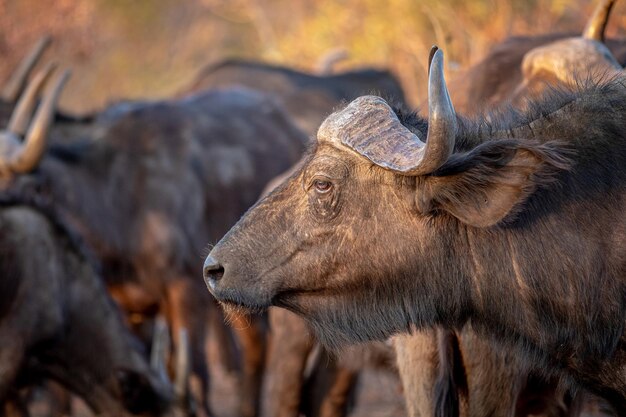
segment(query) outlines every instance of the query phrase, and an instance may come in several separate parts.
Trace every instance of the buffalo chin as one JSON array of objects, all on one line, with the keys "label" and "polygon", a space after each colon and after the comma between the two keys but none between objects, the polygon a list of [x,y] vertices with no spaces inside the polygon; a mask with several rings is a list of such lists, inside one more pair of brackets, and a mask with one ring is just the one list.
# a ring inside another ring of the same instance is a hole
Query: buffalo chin
[{"label": "buffalo chin", "polygon": [[230,291],[220,291],[219,289],[211,292],[226,313],[227,314],[243,314],[247,315],[252,314],[260,314],[266,311],[270,304],[261,302],[257,299],[247,297],[238,292]]},{"label": "buffalo chin", "polygon": [[261,314],[267,310],[267,306],[252,306],[228,300],[218,300],[219,305],[221,306],[227,318],[232,317],[238,317],[242,315],[246,316],[248,315]]},{"label": "buffalo chin", "polygon": [[292,292],[279,294],[272,300],[272,305],[286,309],[300,316],[305,320],[320,343],[329,351],[338,352],[348,345],[363,343],[373,341],[384,341],[396,333],[409,330],[409,323],[404,314],[395,314],[394,310],[376,309],[380,311],[391,312],[377,317],[366,317],[361,310],[363,306],[347,297],[314,291],[315,292]]}]

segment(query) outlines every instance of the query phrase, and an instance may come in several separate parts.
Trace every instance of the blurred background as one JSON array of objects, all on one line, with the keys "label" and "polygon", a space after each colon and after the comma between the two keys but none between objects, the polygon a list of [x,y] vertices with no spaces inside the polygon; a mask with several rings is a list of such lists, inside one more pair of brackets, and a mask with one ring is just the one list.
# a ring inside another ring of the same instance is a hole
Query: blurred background
[{"label": "blurred background", "polygon": [[[416,104],[423,97],[428,50],[435,43],[443,47],[447,54],[449,77],[480,60],[492,45],[510,35],[535,34],[554,32],[580,32],[595,3],[588,0],[420,0],[229,0],[0,0],[0,80],[4,80],[22,57],[41,35],[50,34],[56,39],[47,56],[73,69],[74,75],[63,96],[62,107],[74,113],[85,113],[120,99],[170,97],[192,82],[195,76],[203,67],[227,58],[240,57],[284,65],[313,72],[319,60],[330,51],[344,48],[350,56],[336,66],[339,70],[367,66],[389,68],[400,78],[411,103]],[[623,36],[626,32],[626,3],[620,2],[613,13],[608,32],[608,36]]]},{"label": "blurred background", "polygon": [[[50,35],[55,39],[39,65],[53,60],[73,70],[73,76],[62,97],[61,108],[79,115],[99,110],[111,103],[122,100],[167,98],[176,96],[188,89],[202,69],[230,58],[244,58],[312,72],[318,71],[320,61],[331,52],[345,51],[348,57],[337,64],[336,71],[370,67],[389,69],[399,78],[410,103],[415,106],[425,98],[428,54],[432,44],[440,45],[446,53],[447,77],[463,83],[463,71],[481,60],[493,45],[513,35],[537,35],[556,32],[580,34],[598,0],[228,0],[0,0],[0,86],[40,37]],[[351,416],[402,416],[406,414],[396,376],[369,370],[358,392],[357,408]],[[222,375],[211,394],[211,402],[221,416],[236,408],[235,381]],[[615,5],[606,35],[620,38],[626,36],[626,0]]]}]

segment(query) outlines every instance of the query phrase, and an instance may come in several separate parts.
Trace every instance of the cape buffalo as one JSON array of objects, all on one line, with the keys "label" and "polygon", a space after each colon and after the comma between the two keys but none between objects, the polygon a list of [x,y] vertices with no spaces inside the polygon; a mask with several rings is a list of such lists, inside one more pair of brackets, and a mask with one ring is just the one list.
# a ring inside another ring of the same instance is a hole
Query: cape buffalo
[{"label": "cape buffalo", "polygon": [[[417,332],[412,336],[399,337],[393,342],[398,351],[398,365],[404,385],[408,412],[412,416],[428,415],[436,408],[438,415],[454,415],[458,411],[464,416],[508,416],[515,412],[522,416],[531,413],[559,416],[566,412],[574,412],[579,401],[570,394],[554,390],[554,381],[544,381],[516,360],[515,355],[479,337],[468,327],[454,336],[445,332]],[[478,98],[473,102],[461,101],[461,113],[485,112],[485,107],[497,104],[483,99],[494,94],[494,87],[509,96],[517,89],[518,99],[527,99],[529,84],[537,92],[556,84],[570,84],[572,80],[567,71],[580,77],[589,77],[617,67],[613,58],[601,44],[613,1],[605,0],[598,5],[582,36],[547,35],[517,38],[499,46],[480,64],[469,70],[470,77],[461,79],[463,83],[453,84],[453,93],[467,94],[470,90]],[[306,357],[314,344],[298,317],[285,310],[271,309],[269,313],[272,326],[268,368],[268,378],[271,389],[266,396],[268,407],[267,415],[296,416],[300,411],[300,389],[295,389],[301,382]],[[436,353],[456,349],[459,363],[446,363],[447,355],[440,356]],[[336,410],[332,415],[344,415],[345,405],[335,400]],[[530,68],[540,67],[543,71],[531,70],[522,71],[522,61]],[[292,172],[273,182],[273,188],[290,176]],[[610,41],[613,48],[624,46],[624,42]],[[333,366],[341,365],[332,360],[328,363]],[[434,346],[423,352],[424,346]],[[524,88],[520,87],[523,75]],[[451,340],[456,346],[449,346]]]},{"label": "cape buffalo", "polygon": [[[519,106],[524,104],[531,94],[537,95],[547,88],[549,84],[559,80],[573,81],[572,77],[583,78],[593,75],[602,75],[608,63],[618,63],[619,67],[626,65],[626,39],[605,39],[604,32],[615,0],[604,0],[599,3],[582,34],[550,34],[530,36],[517,36],[509,38],[493,47],[487,55],[478,63],[455,77],[450,84],[454,93],[453,104],[464,111],[465,115],[479,115],[487,109],[509,104]],[[598,45],[603,42],[607,47]]]},{"label": "cape buffalo", "polygon": [[625,308],[624,226],[617,221],[623,212],[626,151],[624,145],[626,94],[621,77],[594,84],[575,92],[556,91],[524,113],[513,112],[475,121],[456,117],[443,76],[443,52],[435,51],[429,78],[429,120],[395,113],[384,100],[373,96],[363,96],[329,117],[320,128],[316,143],[302,167],[285,183],[254,206],[211,251],[204,264],[204,279],[211,293],[225,305],[260,310],[272,305],[285,307],[305,317],[327,347],[385,338],[395,333],[437,325],[459,327],[471,320],[476,330],[508,344],[546,374],[559,376],[568,385],[582,386],[608,400],[619,413],[626,411],[624,332]]},{"label": "cape buffalo", "polygon": [[405,102],[404,93],[398,81],[390,72],[382,70],[366,69],[327,75],[314,75],[279,66],[241,60],[227,60],[202,70],[187,91],[197,91],[209,88],[240,86],[247,87],[273,95],[294,119],[298,126],[310,135],[314,135],[322,121],[344,100],[348,101],[367,93],[376,93],[399,102]]},{"label": "cape buffalo", "polygon": [[0,333],[3,343],[0,359],[0,402],[4,402],[10,390],[42,377],[53,378],[84,399],[95,412],[113,416],[147,412],[159,415],[168,411],[173,395],[170,384],[150,369],[138,344],[123,324],[117,309],[108,295],[90,256],[86,255],[81,242],[62,219],[44,204],[24,198],[3,195],[0,199],[0,273],[3,277],[0,294]]},{"label": "cape buffalo", "polygon": [[[175,345],[179,346],[179,335],[184,328],[189,332],[193,378],[190,387],[201,412],[210,414],[206,396],[208,380],[204,348],[207,304],[210,300],[191,277],[199,273],[197,262],[207,238],[217,240],[256,199],[267,181],[292,165],[301,155],[306,138],[290,121],[272,98],[245,89],[202,93],[179,100],[144,103],[95,121],[91,135],[67,142],[56,141],[46,148],[45,141],[21,141],[17,131],[0,145],[11,149],[0,161],[3,189],[34,193],[50,199],[68,218],[94,249],[103,266],[103,273],[108,285],[135,283],[155,301],[171,325]],[[254,391],[260,377],[262,359],[255,351],[255,356],[245,357],[244,370],[247,376],[243,390],[242,415],[254,415],[258,396]],[[241,335],[243,345],[261,337],[256,329],[239,326],[234,329]],[[187,198],[204,189],[202,198]],[[30,156],[27,161],[20,156],[28,151]]]},{"label": "cape buffalo", "polygon": [[[53,378],[84,399],[96,412],[114,415],[149,412],[160,414],[168,412],[173,394],[169,382],[151,371],[138,344],[125,327],[97,272],[99,268],[77,234],[54,206],[28,194],[4,192],[0,196],[0,273],[3,277],[0,294],[0,337],[4,341],[0,356],[0,403],[10,399],[11,391],[17,386],[44,377]],[[32,123],[19,117],[10,124],[10,130],[1,133],[2,172],[6,175],[27,170],[27,165],[38,162],[54,112],[56,102],[69,75],[67,71],[55,80],[42,99]],[[36,75],[30,88],[37,95],[52,71],[48,69]],[[27,131],[23,146],[17,132]]]}]

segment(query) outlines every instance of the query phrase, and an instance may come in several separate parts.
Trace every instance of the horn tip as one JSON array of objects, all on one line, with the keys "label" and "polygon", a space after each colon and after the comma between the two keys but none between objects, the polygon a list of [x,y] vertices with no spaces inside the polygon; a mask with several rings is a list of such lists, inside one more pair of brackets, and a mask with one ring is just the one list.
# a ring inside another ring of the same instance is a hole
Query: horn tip
[{"label": "horn tip", "polygon": [[428,71],[430,74],[430,70],[432,63],[433,59],[436,53],[440,50],[438,46],[433,44],[430,50],[428,62]]},{"label": "horn tip", "polygon": [[43,70],[41,71],[45,73],[47,72],[50,72],[58,67],[58,63],[56,61],[53,61],[49,62],[45,65]]},{"label": "horn tip", "polygon": [[45,34],[39,38],[38,43],[43,47],[47,47],[51,44],[53,39],[51,35],[49,34]]}]

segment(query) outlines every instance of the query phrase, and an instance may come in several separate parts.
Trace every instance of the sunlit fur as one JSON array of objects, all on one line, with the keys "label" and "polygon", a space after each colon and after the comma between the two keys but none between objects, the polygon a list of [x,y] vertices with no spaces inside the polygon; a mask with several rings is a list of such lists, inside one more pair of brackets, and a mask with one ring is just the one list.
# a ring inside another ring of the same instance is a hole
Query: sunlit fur
[{"label": "sunlit fur", "polygon": [[[618,78],[568,91],[551,91],[542,102],[532,103],[526,113],[508,112],[477,120],[461,119],[454,155],[437,172],[421,177],[406,177],[381,169],[354,152],[321,141],[312,149],[302,169],[248,212],[210,253],[226,270],[212,292],[219,299],[257,308],[275,305],[286,307],[307,319],[323,343],[332,348],[348,343],[384,338],[411,328],[438,325],[458,328],[471,319],[475,329],[511,345],[532,364],[562,377],[566,383],[577,383],[608,399],[619,412],[626,409],[625,353],[622,338],[624,326],[626,226],[621,223],[626,196],[626,90]],[[310,184],[317,174],[333,177],[345,165],[348,175],[335,179],[332,193],[319,196]],[[414,118],[413,128],[425,133],[426,122]]]}]

